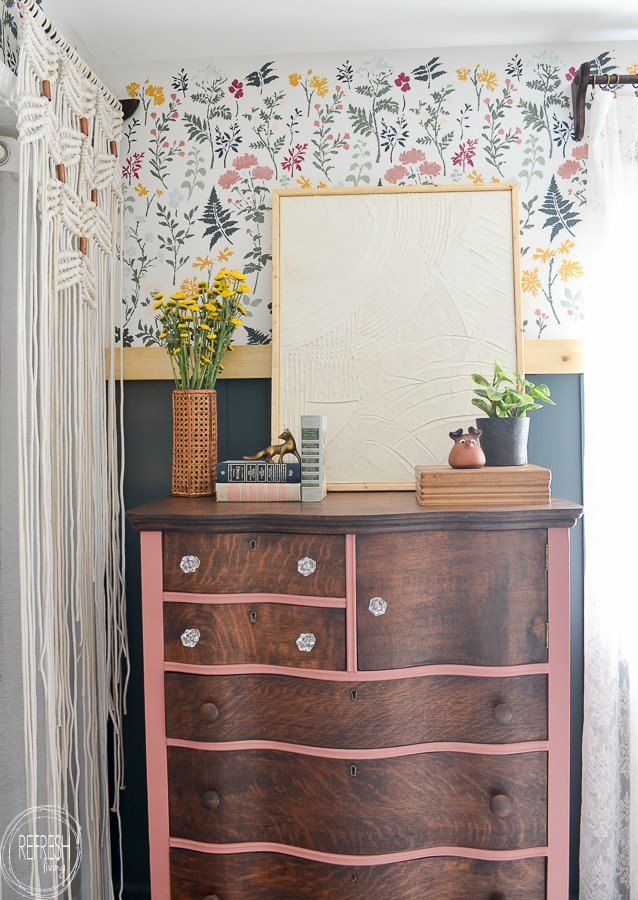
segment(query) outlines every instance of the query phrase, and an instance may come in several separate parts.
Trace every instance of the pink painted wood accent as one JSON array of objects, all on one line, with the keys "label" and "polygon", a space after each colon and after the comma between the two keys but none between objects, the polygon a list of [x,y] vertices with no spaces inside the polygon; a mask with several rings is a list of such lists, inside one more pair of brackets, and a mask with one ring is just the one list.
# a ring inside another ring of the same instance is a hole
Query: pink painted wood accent
[{"label": "pink painted wood accent", "polygon": [[548,577],[549,655],[548,734],[550,747],[548,774],[548,833],[547,900],[567,900],[569,884],[569,825],[570,721],[570,652],[569,573],[569,531],[565,529],[548,529],[549,562]]},{"label": "pink painted wood accent", "polygon": [[[226,844],[201,843],[179,838],[171,838],[170,847],[214,854],[226,854],[256,852],[271,852],[280,853],[299,858],[342,865],[379,865],[428,857],[445,857],[450,856],[490,861],[509,860],[547,856],[547,847],[535,847],[516,850],[485,850],[460,847],[437,847],[377,855],[356,855],[334,854],[270,842],[253,842]],[[561,899],[567,900],[567,895]]]},{"label": "pink painted wood accent", "polygon": [[349,534],[345,536],[346,572],[346,636],[347,672],[352,673],[357,671],[357,641],[356,618],[356,548],[355,535]]},{"label": "pink painted wood accent", "polygon": [[141,538],[142,608],[145,697],[146,743],[151,887],[152,900],[170,900],[169,831],[168,779],[167,768],[164,704],[163,616],[162,611],[163,594],[162,589],[162,534],[158,532],[142,532]]},{"label": "pink painted wood accent", "polygon": [[351,760],[392,758],[434,752],[454,752],[509,756],[514,754],[541,751],[547,751],[549,746],[547,741],[534,741],[495,745],[464,742],[433,742],[411,745],[404,745],[386,748],[352,749],[320,748],[277,741],[257,740],[249,740],[211,743],[168,738],[167,746],[216,751],[235,751],[259,749],[270,749],[323,758]]},{"label": "pink painted wood accent", "polygon": [[445,664],[399,669],[349,672],[326,670],[307,670],[290,667],[242,664],[228,665],[195,665],[186,663],[166,662],[163,668],[167,671],[204,675],[264,674],[278,674],[332,681],[368,681],[391,680],[412,677],[421,677],[429,675],[455,675],[485,677],[505,677],[535,674],[548,674],[549,668],[548,664],[491,667],[468,666],[453,664]]},{"label": "pink painted wood accent", "polygon": [[174,592],[164,592],[164,600],[168,602],[178,602],[217,605],[240,603],[275,603],[313,607],[336,608],[345,608],[347,603],[345,598],[310,597],[299,595],[286,595],[262,593],[250,594],[251,593],[222,594],[218,595]]}]

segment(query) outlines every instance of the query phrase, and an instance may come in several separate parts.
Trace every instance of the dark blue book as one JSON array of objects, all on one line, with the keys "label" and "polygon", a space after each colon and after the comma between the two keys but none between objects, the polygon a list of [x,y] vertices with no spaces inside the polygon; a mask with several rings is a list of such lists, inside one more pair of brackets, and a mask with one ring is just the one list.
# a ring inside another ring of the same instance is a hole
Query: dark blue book
[{"label": "dark blue book", "polygon": [[262,484],[301,483],[301,467],[299,462],[270,462],[263,460],[227,460],[217,463],[216,470],[218,483],[251,483]]}]

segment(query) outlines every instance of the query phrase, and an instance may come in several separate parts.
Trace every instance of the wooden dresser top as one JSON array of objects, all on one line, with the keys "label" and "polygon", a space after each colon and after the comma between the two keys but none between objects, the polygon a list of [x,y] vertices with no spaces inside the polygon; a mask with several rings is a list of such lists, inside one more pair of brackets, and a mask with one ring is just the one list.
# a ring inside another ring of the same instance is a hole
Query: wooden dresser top
[{"label": "wooden dresser top", "polygon": [[350,533],[439,530],[452,528],[468,530],[505,530],[523,528],[572,527],[582,514],[582,506],[554,496],[549,503],[535,506],[479,506],[429,509],[419,505],[413,492],[332,492],[320,503],[284,502],[217,502],[210,497],[188,498],[168,496],[128,510],[127,516],[134,528],[141,531],[240,532],[254,531],[311,533],[316,532],[341,534]]}]

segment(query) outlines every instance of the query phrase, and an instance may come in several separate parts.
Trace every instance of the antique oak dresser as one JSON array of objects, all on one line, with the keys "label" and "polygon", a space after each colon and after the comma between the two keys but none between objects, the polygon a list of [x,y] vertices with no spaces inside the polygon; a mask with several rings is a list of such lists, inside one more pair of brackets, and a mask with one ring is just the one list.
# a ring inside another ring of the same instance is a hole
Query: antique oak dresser
[{"label": "antique oak dresser", "polygon": [[566,900],[568,893],[569,689],[569,530],[582,511],[578,505],[557,499],[544,506],[427,510],[405,493],[333,494],[321,503],[228,503],[171,497],[129,511],[131,524],[141,531],[149,824],[153,900],[543,900]]}]

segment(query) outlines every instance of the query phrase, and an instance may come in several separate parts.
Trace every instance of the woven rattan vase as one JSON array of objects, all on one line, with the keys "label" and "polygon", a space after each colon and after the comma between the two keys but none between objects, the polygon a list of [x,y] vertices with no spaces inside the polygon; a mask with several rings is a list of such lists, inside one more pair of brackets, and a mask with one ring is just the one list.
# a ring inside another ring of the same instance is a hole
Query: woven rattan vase
[{"label": "woven rattan vase", "polygon": [[179,496],[207,496],[215,494],[215,484],[217,453],[217,414],[215,390],[175,390],[172,395],[173,401],[173,447],[172,494]]}]

